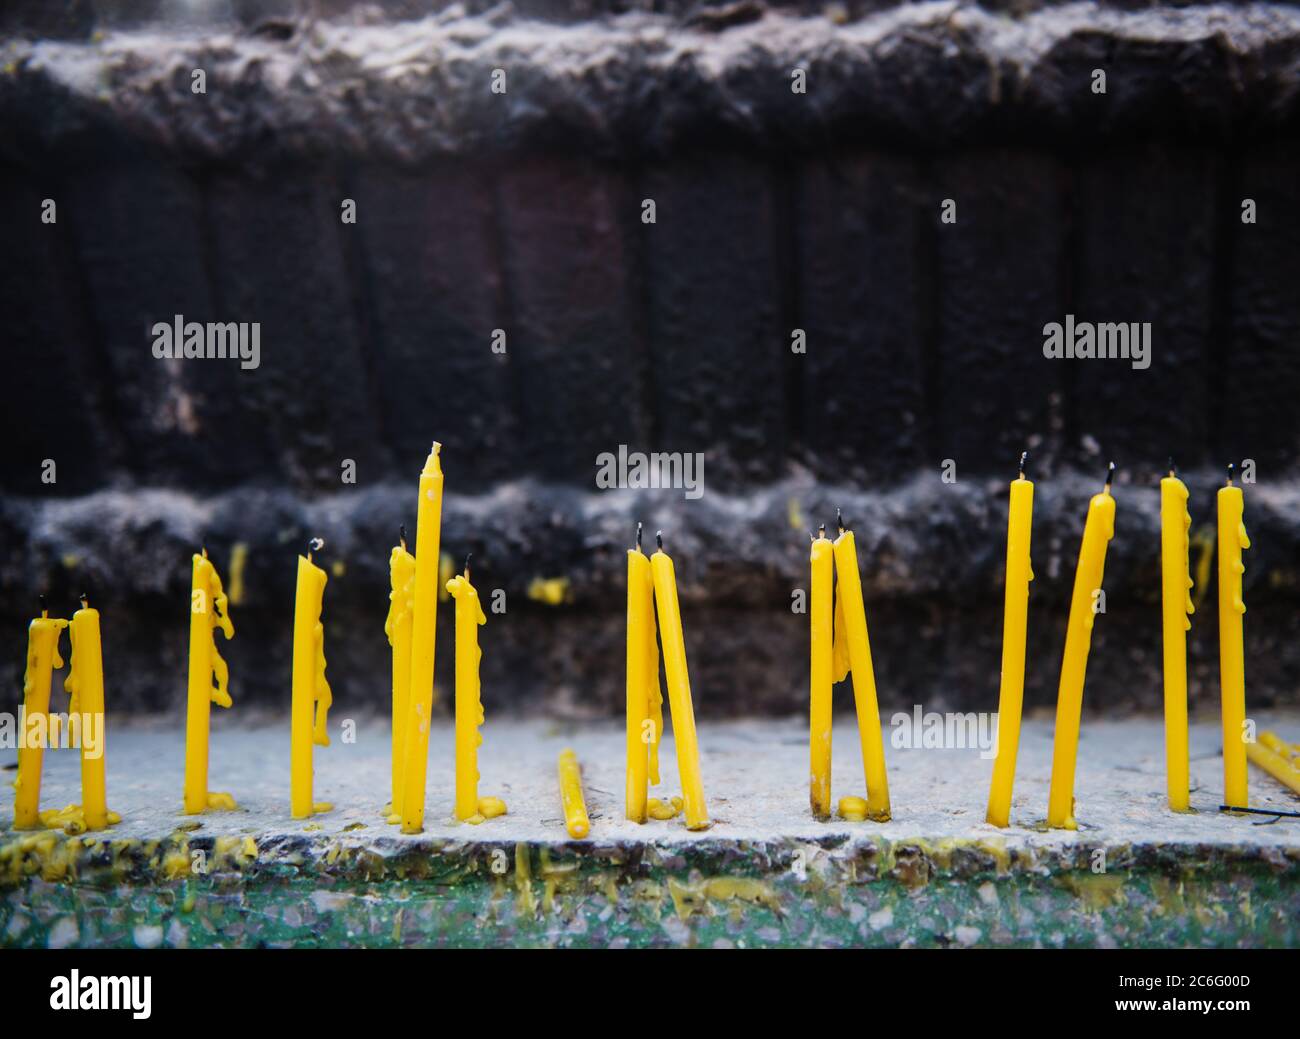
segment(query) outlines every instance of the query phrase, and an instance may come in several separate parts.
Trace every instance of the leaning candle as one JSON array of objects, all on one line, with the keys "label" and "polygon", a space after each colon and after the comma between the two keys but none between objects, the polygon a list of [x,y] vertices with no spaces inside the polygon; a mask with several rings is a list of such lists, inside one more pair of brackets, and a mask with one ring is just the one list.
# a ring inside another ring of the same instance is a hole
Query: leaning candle
[{"label": "leaning candle", "polygon": [[658,549],[651,558],[659,632],[662,646],[674,732],[674,738],[687,827],[693,830],[708,828],[709,823],[701,779],[696,731],[673,560],[663,551],[661,531],[657,535]]},{"label": "leaning candle", "polygon": [[1114,534],[1115,502],[1110,492],[1115,465],[1111,462],[1103,490],[1091,499],[1077,565],[1058,691],[1053,763],[1049,793],[1048,826],[1055,828],[1076,829],[1073,794],[1082,701],[1090,643],[1097,610],[1097,595],[1101,590],[1107,546]]},{"label": "leaning candle", "polygon": [[[328,745],[325,721],[332,698],[326,679],[321,616],[327,575],[324,570],[314,564],[309,554],[298,558],[293,648],[291,721],[291,813],[294,818],[304,818],[318,811],[327,811],[331,806],[326,803],[315,803],[313,797],[313,744]],[[310,549],[318,551],[324,542],[313,538]]]},{"label": "leaning candle", "polygon": [[1022,453],[1018,478],[1010,483],[1007,541],[1005,567],[1004,616],[998,720],[997,746],[986,818],[988,823],[1001,827],[1008,826],[1018,749],[1023,701],[1029,587],[1033,577],[1030,551],[1034,485],[1023,476],[1027,453]]},{"label": "leaning candle", "polygon": [[1245,695],[1244,683],[1243,574],[1242,550],[1251,547],[1243,520],[1244,501],[1241,489],[1233,485],[1233,466],[1229,465],[1226,485],[1217,494],[1218,538],[1219,633],[1224,773],[1224,803],[1235,808],[1248,806]]},{"label": "leaning candle", "polygon": [[558,761],[558,773],[563,809],[567,831],[573,838],[582,839],[588,835],[590,828],[589,818],[582,789],[580,765],[573,749],[566,749],[560,755]]},{"label": "leaning candle", "polygon": [[[64,662],[59,653],[60,632],[69,625],[67,620],[49,617],[42,598],[41,616],[30,623],[24,689],[24,702],[19,732],[28,735],[19,741],[18,772],[16,785],[14,830],[36,829],[40,826],[39,800],[43,763],[43,750],[49,734],[49,707],[53,669],[62,667]],[[31,737],[32,732],[40,733],[35,739]],[[39,723],[32,722],[39,717]]]},{"label": "leaning candle", "polygon": [[810,646],[810,805],[813,816],[818,819],[829,819],[831,808],[832,708],[832,677],[834,622],[834,551],[823,526],[811,543]]},{"label": "leaning candle", "polygon": [[[90,830],[104,829],[112,820],[106,802],[105,760],[106,746],[105,706],[100,621],[99,611],[88,606],[87,598],[81,598],[82,608],[75,612],[70,622],[71,666],[64,687],[70,694],[69,714],[80,715],[82,806],[85,829]],[[98,736],[88,748],[87,731],[97,732]]]},{"label": "leaning candle", "polygon": [[443,479],[440,463],[440,443],[434,442],[420,477],[417,521],[416,558],[413,598],[412,654],[401,811],[403,833],[422,832],[425,808],[429,733],[433,695]]},{"label": "leaning candle", "polygon": [[479,811],[477,749],[483,739],[479,729],[485,718],[481,699],[480,664],[482,654],[478,642],[477,627],[486,623],[477,592],[471,583],[468,559],[463,573],[446,582],[446,590],[455,601],[455,784],[454,808],[456,819],[481,821],[482,817]]},{"label": "leaning candle", "polygon": [[626,665],[626,713],[625,746],[626,752],[625,811],[627,819],[640,823],[646,822],[648,786],[651,782],[658,784],[657,750],[662,734],[662,699],[659,689],[659,670],[654,613],[653,571],[650,562],[641,549],[641,525],[637,524],[637,545],[628,551]]},{"label": "leaning candle", "polygon": [[1300,770],[1297,766],[1295,750],[1270,731],[1260,732],[1257,742],[1244,744],[1247,759],[1296,794],[1300,794]]},{"label": "leaning candle", "polygon": [[385,624],[385,632],[391,648],[392,719],[391,750],[391,812],[388,821],[395,824],[401,820],[402,779],[406,740],[406,724],[408,719],[413,615],[412,602],[416,561],[407,549],[404,526],[398,543],[390,554],[390,605]]},{"label": "leaning candle", "polygon": [[1189,746],[1187,692],[1186,634],[1190,627],[1189,615],[1195,611],[1189,590],[1193,587],[1189,566],[1189,530],[1191,522],[1187,507],[1188,489],[1177,476],[1171,459],[1168,476],[1161,480],[1161,548],[1163,663],[1167,796],[1171,810],[1186,812],[1189,808]]},{"label": "leaning candle", "polygon": [[852,531],[846,529],[841,516],[838,523],[839,534],[833,544],[838,590],[844,613],[844,630],[852,676],[861,750],[868,797],[868,817],[875,821],[888,821],[891,810],[879,708],[854,536]]},{"label": "leaning candle", "polygon": [[228,602],[219,576],[205,550],[192,556],[192,576],[190,600],[190,630],[186,730],[186,753],[183,803],[185,814],[197,814],[211,807],[229,809],[236,807],[230,794],[208,791],[210,723],[210,708],[212,701],[227,709],[232,703],[228,690],[228,668],[216,648],[215,631],[219,628],[227,640],[233,637],[234,629],[228,614]]}]

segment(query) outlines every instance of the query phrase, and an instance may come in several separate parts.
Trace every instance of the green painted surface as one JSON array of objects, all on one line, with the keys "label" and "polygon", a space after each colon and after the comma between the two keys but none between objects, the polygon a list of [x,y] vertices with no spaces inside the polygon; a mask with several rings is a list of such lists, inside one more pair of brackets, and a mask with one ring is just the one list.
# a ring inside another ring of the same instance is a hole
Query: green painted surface
[{"label": "green painted surface", "polygon": [[[512,946],[965,946],[1295,946],[1300,940],[1300,864],[1291,856],[1262,856],[1241,848],[1091,848],[1048,860],[978,845],[931,845],[923,841],[846,843],[823,847],[799,842],[741,846],[703,843],[687,851],[640,846],[447,844],[388,850],[298,839],[249,854],[176,834],[165,841],[91,846],[61,839],[16,856],[13,843],[0,850],[8,870],[0,897],[0,941],[9,946]],[[201,851],[212,871],[169,880],[166,876]],[[1107,872],[1091,871],[1104,849]]]}]

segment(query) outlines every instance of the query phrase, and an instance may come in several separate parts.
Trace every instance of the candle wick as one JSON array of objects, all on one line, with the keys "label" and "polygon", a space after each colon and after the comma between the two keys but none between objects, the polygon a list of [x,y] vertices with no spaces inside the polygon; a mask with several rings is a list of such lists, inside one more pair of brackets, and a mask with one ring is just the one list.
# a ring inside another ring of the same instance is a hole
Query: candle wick
[{"label": "candle wick", "polygon": [[320,550],[324,547],[325,543],[324,539],[319,537],[315,537],[309,540],[307,558],[309,562],[312,561],[313,553]]},{"label": "candle wick", "polygon": [[470,561],[472,557],[472,552],[467,554],[465,560],[463,573],[467,581],[470,576]]},{"label": "candle wick", "polygon": [[836,511],[837,519],[837,529],[841,534],[846,530],[841,510],[838,506]]},{"label": "candle wick", "polygon": [[636,546],[639,552],[642,548],[642,523],[638,521],[636,528]]},{"label": "candle wick", "polygon": [[1026,465],[1029,455],[1029,451],[1023,451],[1020,457],[1018,467],[1018,472],[1019,478],[1024,479]]},{"label": "candle wick", "polygon": [[1230,462],[1227,467],[1227,486],[1233,486],[1235,463]]},{"label": "candle wick", "polygon": [[1168,460],[1168,472],[1171,477],[1177,477],[1177,468],[1174,460],[1171,455]]},{"label": "candle wick", "polygon": [[825,524],[820,524],[818,531],[818,538],[825,538]]},{"label": "candle wick", "polygon": [[662,552],[663,546],[663,542],[662,531],[658,530],[656,533],[656,542],[658,547]]},{"label": "candle wick", "polygon": [[1116,468],[1116,464],[1112,461],[1108,463],[1107,475],[1104,486],[1108,490],[1111,486]]},{"label": "candle wick", "polygon": [[402,548],[406,550],[407,544],[405,524],[399,525],[399,540]]}]

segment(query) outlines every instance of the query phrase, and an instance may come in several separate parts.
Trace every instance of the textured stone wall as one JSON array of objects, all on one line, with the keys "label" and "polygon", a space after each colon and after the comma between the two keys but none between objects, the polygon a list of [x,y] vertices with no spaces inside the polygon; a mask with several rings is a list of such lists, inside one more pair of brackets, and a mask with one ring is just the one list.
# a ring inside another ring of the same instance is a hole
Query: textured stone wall
[{"label": "textured stone wall", "polygon": [[[630,5],[212,4],[153,3],[10,4],[0,19],[0,227],[7,394],[0,416],[0,676],[20,689],[24,622],[41,590],[63,611],[86,585],[104,607],[113,703],[162,710],[182,695],[187,554],[205,540],[224,571],[235,543],[251,546],[231,658],[235,694],[273,706],[287,702],[292,556],[308,534],[324,533],[335,574],[325,608],[332,677],[340,700],[383,705],[386,552],[412,511],[413,481],[433,437],[446,444],[449,552],[474,551],[484,583],[508,590],[509,612],[486,629],[484,671],[500,702],[575,714],[615,711],[620,697],[622,553],[636,518],[667,527],[683,580],[697,699],[706,714],[802,709],[806,631],[788,598],[805,579],[806,529],[842,504],[858,526],[885,703],[991,704],[996,688],[1005,483],[1026,446],[1040,482],[1029,699],[1051,703],[1083,507],[1111,456],[1121,464],[1120,515],[1088,698],[1105,709],[1159,703],[1154,481],[1171,453],[1192,476],[1194,532],[1205,536],[1223,463],[1253,458],[1260,482],[1247,488],[1248,688],[1263,701],[1296,701],[1300,395],[1300,220],[1293,211],[1300,164],[1300,13],[1290,5],[829,4]],[[705,498],[595,493],[595,457],[616,448],[705,452]],[[261,322],[261,366],[153,359],[149,326],[180,312],[188,319]],[[1153,365],[1044,359],[1042,326],[1069,313],[1082,320],[1152,322]],[[1216,699],[1213,586],[1193,627],[1194,698]],[[551,608],[526,598],[532,578],[569,577],[572,602]],[[808,94],[790,92],[794,67],[807,70]],[[340,483],[342,460],[356,461],[357,486]],[[357,224],[340,222],[341,200],[356,200]],[[1107,71],[1106,95],[1090,91],[1092,69]],[[40,482],[45,458],[57,460],[57,484]],[[808,353],[790,352],[794,328],[807,332]],[[493,329],[507,332],[506,356],[491,353]],[[940,483],[943,460],[956,462],[958,483]],[[58,223],[41,222],[45,198],[57,201]],[[957,223],[940,222],[942,200],[956,202]],[[207,94],[191,93],[194,68],[207,74]],[[504,96],[489,89],[496,68],[508,75]]]}]

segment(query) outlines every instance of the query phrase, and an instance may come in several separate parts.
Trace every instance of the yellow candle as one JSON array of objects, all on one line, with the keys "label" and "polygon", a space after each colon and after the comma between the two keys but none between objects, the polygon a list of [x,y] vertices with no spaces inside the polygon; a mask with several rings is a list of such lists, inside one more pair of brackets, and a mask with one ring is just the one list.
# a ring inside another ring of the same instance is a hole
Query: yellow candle
[{"label": "yellow candle", "polygon": [[433,694],[443,478],[440,463],[440,444],[435,441],[420,476],[413,606],[412,654],[401,811],[403,833],[422,832],[425,809],[429,731]]},{"label": "yellow candle", "polygon": [[1227,486],[1220,488],[1217,496],[1218,538],[1219,631],[1224,771],[1224,804],[1241,808],[1248,805],[1248,786],[1246,756],[1243,620],[1245,611],[1242,576],[1245,570],[1241,552],[1251,546],[1243,520],[1244,501],[1241,489],[1232,484],[1233,467],[1229,466]]},{"label": "yellow candle", "polygon": [[567,831],[573,838],[582,839],[588,835],[590,828],[589,818],[582,789],[580,766],[574,750],[566,749],[560,755],[558,761],[558,772],[562,803]]},{"label": "yellow candle", "polygon": [[1161,547],[1163,658],[1167,793],[1170,809],[1185,812],[1189,809],[1189,753],[1186,648],[1186,633],[1190,626],[1189,615],[1195,611],[1189,590],[1193,587],[1189,565],[1189,532],[1191,520],[1187,507],[1188,489],[1176,476],[1171,460],[1169,475],[1161,480]]},{"label": "yellow candle", "polygon": [[412,602],[416,561],[407,549],[404,527],[399,543],[390,554],[390,605],[385,624],[385,633],[391,647],[392,717],[391,759],[391,812],[388,821],[395,824],[401,820],[402,777],[406,742],[406,724],[408,720],[413,612]]},{"label": "yellow candle", "polygon": [[183,800],[186,814],[196,814],[211,807],[231,809],[236,805],[230,794],[208,791],[210,717],[211,702],[227,708],[232,704],[228,689],[228,668],[216,648],[215,631],[219,628],[227,640],[233,637],[234,629],[228,614],[228,601],[217,571],[204,551],[192,556],[192,577],[190,603],[190,632],[186,734],[186,763]]},{"label": "yellow candle", "polygon": [[1082,701],[1090,643],[1096,615],[1097,593],[1101,590],[1107,546],[1114,534],[1115,504],[1110,492],[1114,466],[1111,462],[1103,491],[1091,498],[1077,565],[1058,692],[1053,762],[1049,793],[1048,826],[1055,828],[1076,829],[1073,792]]},{"label": "yellow candle", "polygon": [[1251,762],[1295,793],[1300,795],[1300,770],[1297,766],[1294,750],[1274,734],[1268,731],[1259,733],[1258,742],[1244,744],[1246,756]]},{"label": "yellow candle", "polygon": [[[310,554],[298,557],[293,653],[291,722],[291,813],[294,818],[304,818],[316,812],[329,810],[330,805],[313,801],[313,744],[329,745],[325,722],[332,698],[325,676],[326,663],[323,648],[323,628],[321,617],[327,575],[324,570],[313,564]],[[312,550],[319,550],[323,542],[316,538],[312,543]]]},{"label": "yellow candle", "polygon": [[673,560],[663,551],[661,533],[657,538],[659,547],[651,559],[659,631],[663,652],[678,765],[687,827],[694,830],[707,828],[709,824],[701,777],[693,708]]},{"label": "yellow candle", "polygon": [[877,695],[854,536],[851,530],[846,530],[841,517],[838,536],[833,545],[839,596],[843,604],[845,637],[853,682],[855,704],[868,798],[868,817],[876,821],[887,821],[891,814],[884,750]]},{"label": "yellow candle", "polygon": [[641,824],[646,821],[648,788],[649,783],[658,784],[658,745],[662,735],[662,696],[659,686],[659,667],[654,614],[653,571],[649,560],[642,551],[640,543],[641,529],[638,523],[637,546],[628,551],[626,676],[626,817]]},{"label": "yellow candle", "polygon": [[39,799],[42,774],[44,745],[49,735],[49,707],[53,669],[62,667],[64,662],[59,653],[60,632],[69,625],[65,619],[49,618],[47,610],[42,609],[40,617],[32,620],[30,625],[24,686],[24,704],[20,732],[30,733],[34,732],[32,719],[39,717],[38,730],[44,734],[38,739],[25,739],[20,741],[15,799],[14,830],[37,829],[40,824]]},{"label": "yellow candle", "polygon": [[822,527],[811,545],[810,642],[811,649],[810,672],[810,804],[813,816],[818,819],[829,819],[831,802],[832,722],[832,679],[834,631],[834,550]]},{"label": "yellow candle", "polygon": [[[82,608],[75,612],[69,625],[71,648],[71,667],[64,686],[70,695],[69,713],[81,715],[81,756],[82,808],[85,829],[90,830],[103,829],[112,821],[107,807],[105,771],[106,749],[105,707],[100,622],[99,612],[88,605],[87,600],[82,597]],[[88,751],[86,735],[88,725],[93,725],[98,733],[98,745],[94,754]]]},{"label": "yellow candle", "polygon": [[1029,587],[1033,577],[1030,551],[1034,484],[1023,477],[1027,454],[1021,454],[1019,477],[1010,483],[1007,542],[1005,566],[1004,619],[998,721],[997,753],[994,763],[986,820],[991,824],[1002,828],[1008,825],[1016,765],[1022,713]]},{"label": "yellow candle", "polygon": [[484,721],[479,670],[481,657],[477,628],[486,623],[477,592],[470,582],[468,561],[463,574],[446,582],[446,590],[456,602],[455,613],[455,816],[461,820],[482,819],[479,811],[477,749],[482,741],[480,727]]}]

